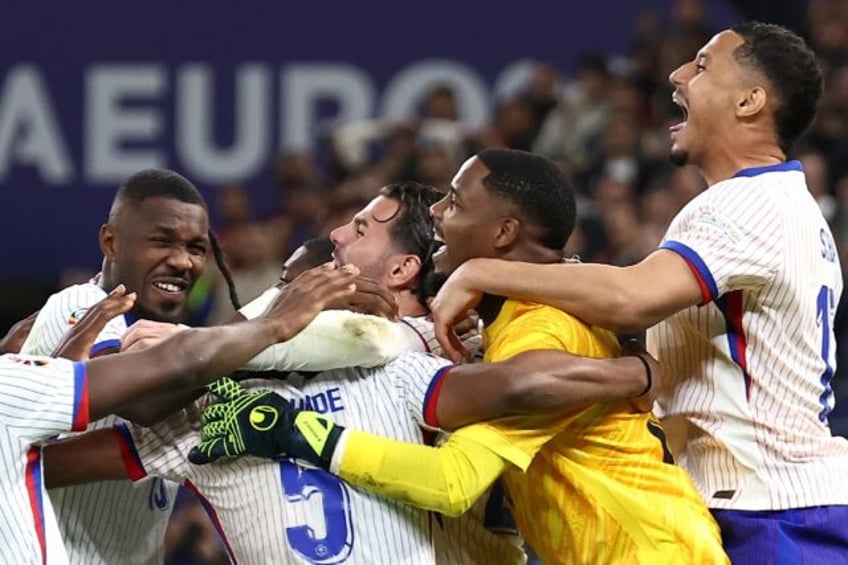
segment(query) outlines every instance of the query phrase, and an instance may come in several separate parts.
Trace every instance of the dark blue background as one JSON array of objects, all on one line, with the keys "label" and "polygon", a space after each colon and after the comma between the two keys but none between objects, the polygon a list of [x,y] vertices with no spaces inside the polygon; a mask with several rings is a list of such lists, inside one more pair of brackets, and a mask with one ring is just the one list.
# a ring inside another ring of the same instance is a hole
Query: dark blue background
[{"label": "dark blue background", "polygon": [[[232,137],[233,70],[241,63],[259,62],[280,70],[290,63],[341,62],[361,68],[372,80],[379,91],[394,74],[417,59],[450,58],[471,67],[490,83],[507,64],[524,57],[550,61],[566,72],[576,55],[586,51],[626,52],[637,12],[650,7],[667,17],[670,0],[579,2],[526,0],[522,2],[448,1],[441,0],[415,3],[382,0],[370,2],[164,2],[160,0],[130,5],[99,0],[85,3],[15,3],[0,19],[0,89],[10,67],[29,63],[41,71],[74,169],[74,183],[48,187],[31,166],[14,166],[0,182],[0,232],[4,245],[0,278],[37,277],[48,281],[66,266],[95,267],[99,261],[96,238],[116,185],[90,186],[83,179],[85,69],[94,63],[158,63],[170,69],[165,95],[149,103],[163,110],[165,129],[155,145],[168,155],[168,166],[181,170],[174,152],[173,117],[175,69],[184,63],[205,62],[215,69],[216,140],[224,146]],[[713,23],[718,27],[732,21],[732,13],[718,0],[709,3]],[[279,106],[279,73],[274,72],[272,115],[276,125]],[[267,174],[246,180],[261,193],[268,190]],[[197,183],[208,196],[210,187]]]}]

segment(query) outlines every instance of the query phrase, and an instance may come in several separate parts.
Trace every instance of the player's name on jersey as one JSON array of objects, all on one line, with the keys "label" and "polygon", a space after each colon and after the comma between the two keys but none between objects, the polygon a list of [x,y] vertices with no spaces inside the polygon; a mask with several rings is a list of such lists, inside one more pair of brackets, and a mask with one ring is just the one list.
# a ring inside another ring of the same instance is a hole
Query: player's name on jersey
[{"label": "player's name on jersey", "polygon": [[304,395],[298,398],[286,398],[292,406],[304,410],[309,410],[323,414],[340,412],[345,409],[341,392],[339,387],[334,387],[317,393],[308,395]]}]

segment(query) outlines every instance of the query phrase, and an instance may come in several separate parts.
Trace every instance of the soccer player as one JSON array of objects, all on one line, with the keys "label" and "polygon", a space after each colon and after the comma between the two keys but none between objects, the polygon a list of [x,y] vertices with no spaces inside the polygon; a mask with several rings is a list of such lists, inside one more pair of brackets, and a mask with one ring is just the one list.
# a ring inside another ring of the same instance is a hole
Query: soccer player
[{"label": "soccer player", "polygon": [[[10,563],[68,563],[68,558],[60,538],[58,524],[44,489],[39,442],[59,433],[85,429],[89,421],[115,413],[125,416],[122,406],[158,391],[178,392],[194,389],[239,366],[271,344],[287,340],[297,333],[329,303],[354,291],[356,270],[351,267],[336,269],[326,266],[307,272],[284,290],[262,318],[232,326],[184,331],[158,346],[142,352],[103,356],[84,363],[62,359],[12,354],[0,356],[0,430],[5,438],[0,449],[0,497],[0,561]],[[124,286],[117,286],[102,307],[114,314],[126,312],[133,306],[135,294],[124,295]]]},{"label": "soccer player", "polygon": [[[149,169],[133,174],[119,188],[113,200],[107,221],[100,229],[99,242],[103,257],[101,274],[94,281],[68,287],[51,296],[40,311],[21,353],[49,356],[66,333],[88,309],[121,283],[138,297],[131,312],[111,320],[98,337],[90,353],[93,357],[117,352],[121,344],[121,337],[134,319],[180,322],[185,318],[188,293],[203,272],[211,249],[226,280],[231,280],[209,225],[207,208],[202,196],[192,183],[172,170]],[[50,491],[72,564],[157,563],[162,561],[161,546],[177,487],[174,483],[152,480],[139,485],[109,483]],[[128,409],[134,419],[151,424],[162,415],[158,410],[174,400],[167,398],[145,402]],[[92,428],[110,428],[120,420],[113,415],[91,423]]]},{"label": "soccer player", "polygon": [[848,553],[848,440],[832,436],[827,419],[835,403],[830,381],[835,371],[834,311],[843,287],[839,258],[829,226],[807,189],[801,163],[787,160],[787,151],[813,118],[823,83],[815,56],[801,38],[780,26],[746,22],[715,35],[692,59],[669,75],[675,102],[683,108],[684,121],[671,128],[671,158],[677,165],[697,165],[710,188],[691,201],[672,222],[659,249],[635,266],[621,268],[603,265],[537,265],[489,260],[470,261],[455,272],[432,304],[439,334],[447,348],[458,355],[447,336],[451,323],[476,303],[482,293],[522,297],[561,307],[588,322],[623,331],[648,330],[649,350],[660,359],[667,377],[656,390],[672,445],[720,524],[726,549],[734,561],[798,562],[801,558],[823,562],[843,561]]},{"label": "soccer player", "polygon": [[[126,457],[132,478],[155,472],[181,480],[188,479],[212,509],[232,555],[240,562],[301,559],[321,560],[321,554],[371,562],[407,560],[430,563],[434,559],[426,513],[386,502],[351,488],[320,470],[299,467],[289,460],[271,463],[251,459],[224,466],[197,467],[187,464],[186,455],[197,440],[200,423],[195,410],[170,419],[154,431],[132,429],[132,437],[125,436],[125,454],[139,454]],[[403,319],[425,335],[433,336],[426,321],[416,316],[426,311],[418,292],[422,270],[429,268],[433,229],[428,207],[440,197],[430,189],[410,182],[389,186],[348,224],[332,232],[337,262],[362,264],[364,274],[387,286],[397,298]],[[429,356],[402,358],[380,369],[329,371],[308,379],[298,375],[286,382],[262,381],[300,406],[334,414],[343,421],[399,438],[422,441],[421,408],[433,371],[446,363]],[[514,563],[524,561],[499,492],[484,500],[460,520],[443,519],[433,527],[437,562],[464,563]],[[113,434],[106,436],[95,454],[84,459],[95,462],[94,468],[58,466],[78,476],[56,476],[57,482],[127,477]],[[620,381],[619,372],[634,376],[639,391],[645,388],[643,365],[633,358],[610,361],[606,367],[597,367],[589,360],[558,357],[559,367],[613,382]],[[490,367],[485,377],[478,372],[468,377],[490,378],[504,398],[525,396],[526,389],[511,388],[514,372],[531,375],[528,380],[548,377],[535,371],[535,357],[526,357],[504,366]],[[494,400],[489,406],[470,398],[463,410],[475,405],[479,419],[504,413]],[[93,441],[93,434],[60,445],[79,461],[79,452]],[[450,425],[452,416],[450,409],[440,411],[440,417]],[[546,353],[544,361],[550,366],[555,361]],[[256,515],[271,516],[273,520],[256,520]],[[425,338],[418,343],[421,350],[428,343]],[[309,327],[289,343],[309,332]]]},{"label": "soccer player", "polygon": [[[271,392],[248,393],[231,388],[219,391],[229,402],[206,409],[201,447],[191,453],[194,462],[205,462],[209,457],[247,453],[266,457],[283,452],[328,469],[351,484],[431,510],[453,515],[462,514],[501,474],[521,533],[543,561],[553,563],[655,563],[660,562],[727,563],[716,525],[685,471],[674,465],[664,445],[662,429],[652,416],[627,401],[606,402],[552,416],[528,415],[460,428],[439,448],[404,443],[336,426],[328,417],[294,408]],[[575,221],[574,194],[564,176],[552,161],[517,150],[485,150],[465,163],[454,179],[449,194],[432,207],[438,233],[446,243],[433,259],[449,271],[473,257],[492,257],[541,263],[558,263]],[[613,335],[554,308],[526,301],[486,296],[477,309],[485,324],[484,361],[503,361],[533,349],[551,349],[597,358],[617,356],[619,346]],[[441,385],[458,368],[437,371],[420,410],[429,425],[440,424],[432,416],[442,396]],[[255,409],[274,413],[277,426],[256,430],[245,416]],[[478,380],[480,393],[492,384],[484,377]]]}]

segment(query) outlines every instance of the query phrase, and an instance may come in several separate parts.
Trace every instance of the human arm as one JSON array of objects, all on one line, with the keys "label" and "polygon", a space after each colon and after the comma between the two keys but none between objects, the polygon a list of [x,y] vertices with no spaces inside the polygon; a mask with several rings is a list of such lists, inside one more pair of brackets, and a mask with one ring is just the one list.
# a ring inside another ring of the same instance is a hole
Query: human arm
[{"label": "human arm", "polygon": [[[379,317],[342,310],[324,310],[306,328],[288,341],[272,345],[247,362],[241,369],[248,371],[321,371],[349,367],[373,367],[387,363],[405,351],[421,350],[424,346],[413,332],[403,322],[394,322]],[[130,328],[124,338],[126,351],[149,347],[189,327],[160,322],[138,321]]]},{"label": "human arm", "polygon": [[[646,396],[643,410],[650,410],[649,394],[654,376],[659,376],[659,366],[655,360],[644,352],[612,359],[595,359],[577,356],[558,350],[531,350],[499,362],[456,365],[435,375],[429,389],[434,392],[427,397],[424,413],[428,416],[427,425],[447,430],[454,430],[472,423],[518,414],[539,414],[564,412],[598,403]],[[487,382],[485,387],[480,387],[480,382]],[[636,355],[644,359],[644,364]]]},{"label": "human arm", "polygon": [[0,341],[0,354],[11,353],[18,353],[30,333],[39,311],[35,311],[24,319],[20,320],[14,324]]},{"label": "human arm", "polygon": [[304,327],[330,301],[341,295],[352,292],[355,269],[350,268],[334,269],[329,266],[323,266],[304,273],[284,289],[263,317],[233,325],[182,331],[160,344],[147,350],[97,358],[87,362],[90,415],[95,419],[114,412],[131,400],[140,399],[159,390],[183,391],[197,388],[239,367],[260,351],[272,344],[289,339]]},{"label": "human arm", "polygon": [[122,454],[120,442],[113,428],[103,428],[45,444],[42,449],[43,463],[46,488],[58,488],[98,481],[117,480],[128,480],[129,478]]},{"label": "human arm", "polygon": [[44,445],[43,456],[45,475],[49,489],[106,480],[122,480],[141,481],[153,475],[180,483],[191,476],[192,468],[187,459],[189,451],[194,444],[199,431],[201,412],[206,402],[201,399],[176,412],[158,424],[148,427],[127,423],[121,423],[109,428],[88,431]]},{"label": "human arm", "polygon": [[453,325],[478,303],[483,293],[541,302],[563,310],[591,324],[622,333],[644,330],[680,310],[703,302],[702,288],[686,260],[676,252],[660,249],[636,265],[625,267],[586,263],[535,264],[479,258],[467,261],[450,276],[431,304],[437,337],[452,359],[459,360],[463,353],[451,335]]},{"label": "human arm", "polygon": [[493,451],[461,433],[455,434],[439,448],[397,441],[354,430],[346,430],[318,413],[295,409],[283,397],[268,391],[248,392],[235,383],[221,380],[209,388],[226,402],[210,406],[203,416],[202,443],[189,454],[190,461],[201,464],[223,457],[249,455],[270,458],[285,454],[319,466],[336,474],[351,484],[422,508],[456,516],[466,511],[503,472],[507,462]]}]

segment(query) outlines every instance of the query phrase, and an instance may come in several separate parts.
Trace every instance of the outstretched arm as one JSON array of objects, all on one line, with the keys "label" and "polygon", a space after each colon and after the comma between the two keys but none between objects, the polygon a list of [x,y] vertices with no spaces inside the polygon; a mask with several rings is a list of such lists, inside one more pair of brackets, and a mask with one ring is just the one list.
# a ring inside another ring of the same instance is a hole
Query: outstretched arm
[{"label": "outstretched arm", "polygon": [[559,413],[597,403],[637,397],[642,397],[645,401],[639,408],[650,410],[649,392],[654,378],[659,376],[659,364],[644,352],[613,359],[595,359],[580,357],[558,350],[535,350],[519,354],[502,362],[457,365],[442,373],[440,382],[431,384],[430,389],[434,391],[428,399],[424,414],[434,414],[435,418],[427,421],[429,425],[447,430],[454,430],[469,424],[511,415],[524,414]]},{"label": "outstretched arm", "polygon": [[483,293],[530,300],[554,306],[592,324],[618,332],[642,331],[681,309],[702,303],[705,294],[684,257],[670,250],[658,250],[636,265],[627,268],[598,264],[561,263],[553,264],[532,264],[492,259],[473,259],[465,263],[452,274],[431,304],[437,337],[456,362],[463,354],[452,337],[452,326],[478,303]]},{"label": "outstretched arm", "polygon": [[350,484],[389,498],[421,508],[451,516],[458,516],[467,511],[504,471],[506,463],[499,455],[475,441],[455,435],[439,448],[398,441],[354,430],[344,432],[336,450],[329,470]]},{"label": "outstretched arm", "polygon": [[207,407],[203,416],[202,442],[189,453],[189,460],[196,464],[204,464],[222,457],[249,455],[270,458],[286,455],[309,462],[337,474],[351,484],[422,508],[456,516],[466,511],[474,502],[503,472],[507,462],[497,454],[483,445],[458,433],[438,448],[398,441],[362,432],[344,429],[318,413],[295,409],[282,397],[269,391],[248,391],[230,379],[221,379],[210,386],[210,390],[225,402]]},{"label": "outstretched arm", "polygon": [[297,333],[323,309],[328,302],[353,291],[353,277],[358,273],[352,268],[333,269],[329,264],[306,272],[285,288],[264,317],[234,325],[182,331],[159,345],[141,352],[112,355],[92,360],[87,363],[90,418],[96,419],[114,412],[133,399],[141,398],[162,389],[177,391],[197,388],[239,367],[260,351],[274,343],[287,340]]}]

